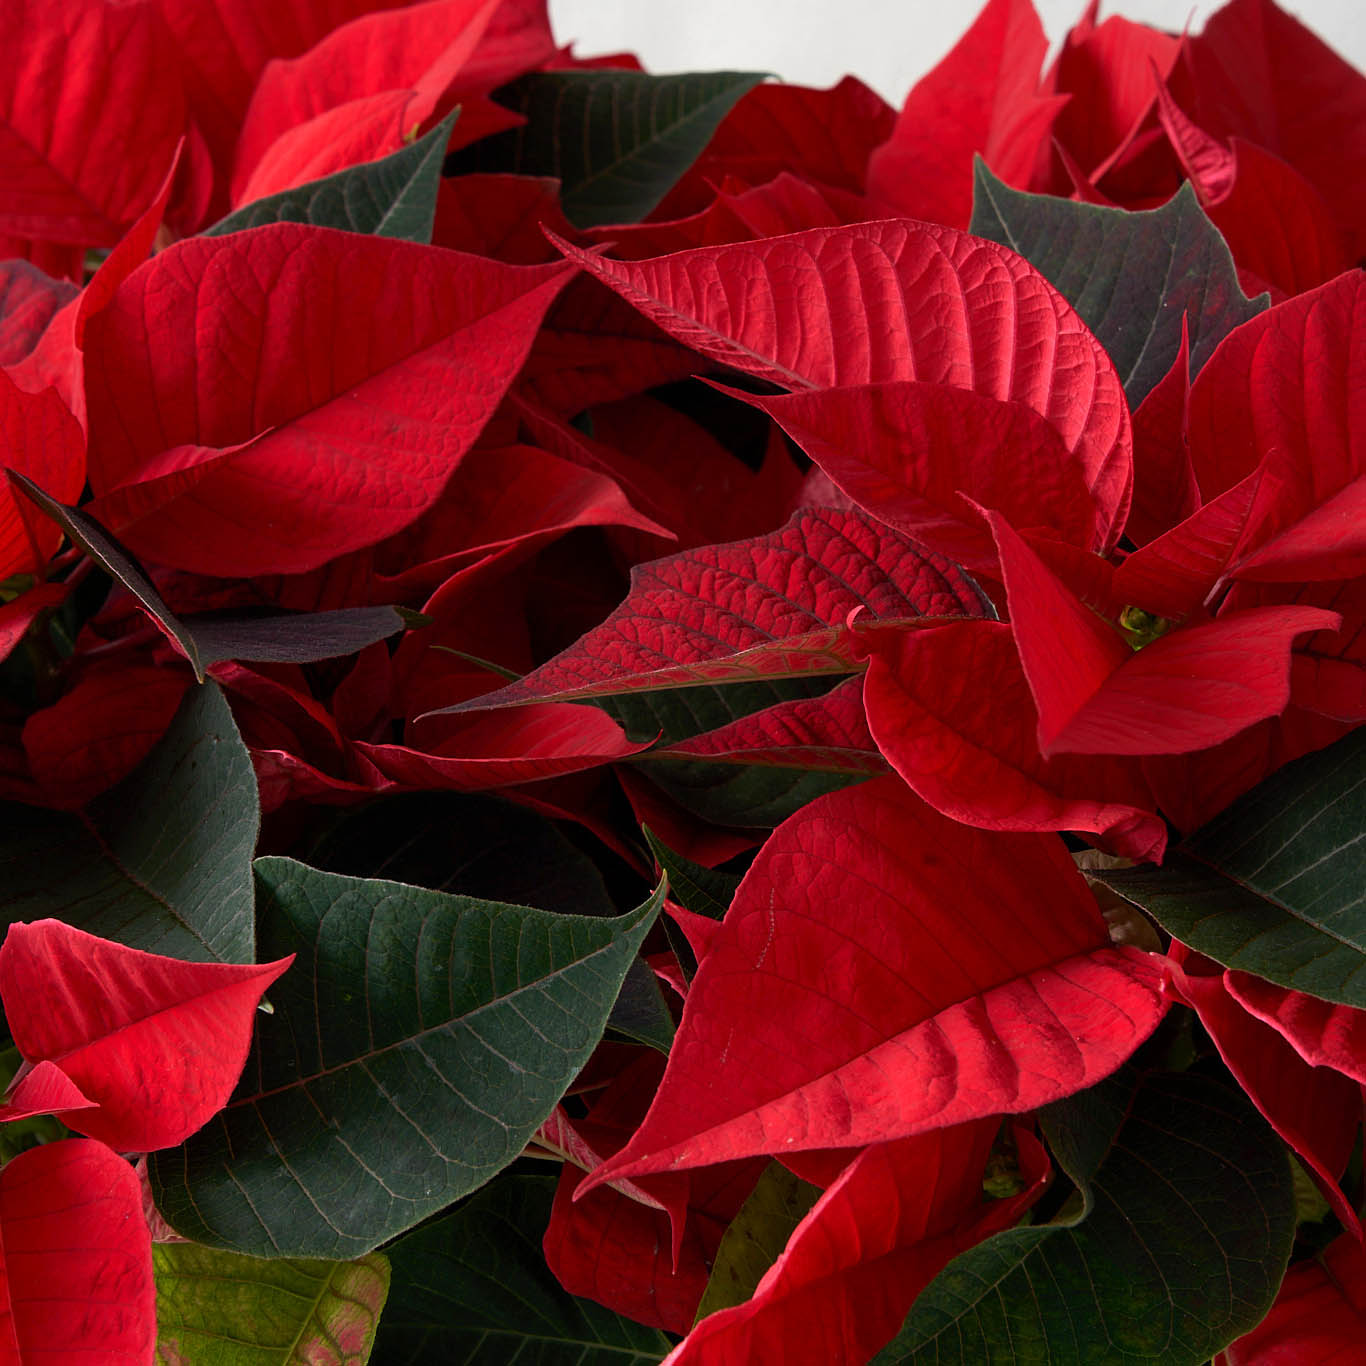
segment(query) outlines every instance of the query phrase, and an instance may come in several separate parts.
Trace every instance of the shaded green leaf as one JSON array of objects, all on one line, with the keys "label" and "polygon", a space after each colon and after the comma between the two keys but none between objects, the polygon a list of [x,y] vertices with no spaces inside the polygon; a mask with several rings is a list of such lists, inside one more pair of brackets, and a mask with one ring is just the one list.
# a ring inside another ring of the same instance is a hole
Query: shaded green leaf
[{"label": "shaded green leaf", "polygon": [[74,815],[13,804],[0,809],[0,924],[54,917],[90,933],[142,950],[194,961],[254,962],[252,859],[260,821],[257,785],[250,758],[218,685],[210,683],[188,692],[169,730],[143,763],[125,781]]},{"label": "shaded green leaf", "polygon": [[643,832],[660,867],[668,876],[670,898],[689,910],[718,921],[724,918],[741,879],[739,875],[703,866],[668,848],[649,828],[645,827]]},{"label": "shaded green leaf", "polygon": [[556,1183],[553,1177],[510,1176],[499,1179],[448,1215],[404,1237],[387,1251],[393,1266],[393,1285],[377,1339],[377,1360],[393,1366],[568,1366],[648,1366],[661,1360],[673,1344],[662,1332],[636,1323],[594,1303],[565,1293],[547,1266],[540,1244],[551,1213]]},{"label": "shaded green leaf", "polygon": [[852,772],[770,764],[742,764],[703,760],[682,760],[672,757],[639,765],[657,785],[686,810],[712,823],[747,828],[773,828],[816,798],[872,777],[867,771]]},{"label": "shaded green leaf", "polygon": [[1362,843],[1366,830],[1366,730],[1358,730],[1331,746],[1285,766],[1197,832],[1159,866],[1092,872],[1121,896],[1148,912],[1172,935],[1224,965],[1339,1004],[1366,1007],[1366,882],[1362,877]]},{"label": "shaded green leaf", "polygon": [[306,663],[351,655],[404,629],[404,619],[395,607],[373,606],[308,613],[274,613],[263,615],[236,613],[184,616],[180,623],[194,641],[204,667],[227,659],[253,662]]},{"label": "shaded green leaf", "polygon": [[1180,345],[1183,315],[1188,318],[1192,375],[1198,372],[1223,337],[1270,305],[1266,294],[1249,301],[1241,289],[1230,251],[1187,182],[1167,204],[1153,210],[1137,212],[1017,191],[1005,185],[977,158],[971,232],[1009,247],[1029,261],[1066,297],[1108,352],[1120,375],[1131,407],[1136,407],[1175,361]]},{"label": "shaded green leaf", "polygon": [[458,109],[422,138],[381,159],[348,168],[324,178],[249,203],[208,228],[201,235],[216,236],[280,221],[302,222],[317,226],[391,237],[430,244],[444,154],[458,114]]},{"label": "shaded green leaf", "polygon": [[226,1108],[181,1148],[153,1154],[148,1168],[157,1205],[175,1228],[196,1241],[259,1255],[356,1256],[479,1187],[517,1157],[599,1042],[623,979],[662,901],[663,887],[635,911],[614,919],[572,916],[327,873],[285,858],[257,860],[259,952],[268,958],[297,954],[295,966],[272,991],[273,1014],[261,1018],[241,1083]]},{"label": "shaded green leaf", "polygon": [[698,1321],[714,1312],[749,1301],[762,1278],[787,1245],[790,1236],[822,1194],[819,1188],[798,1178],[775,1160],[764,1170],[755,1187],[727,1229],[719,1245],[708,1284],[695,1316]]},{"label": "shaded green leaf", "polygon": [[[1130,1366],[1161,1361],[1165,1366],[1197,1366],[1258,1322],[1275,1299],[1295,1232],[1293,1182],[1285,1150],[1243,1095],[1190,1073],[1160,1075],[1143,1082],[1113,1143],[1114,1097],[1097,1107],[1086,1101],[1049,1106],[1053,1131],[1079,1165],[1075,1173],[1085,1198],[1081,1212],[1048,1225],[1007,1230],[954,1259],[918,1298],[898,1337],[875,1359],[879,1366],[921,1362],[1058,1366]],[[1099,1158],[1099,1165],[1088,1181],[1085,1168]]]},{"label": "shaded green leaf", "polygon": [[153,1255],[157,1294],[157,1366],[306,1366],[325,1361],[340,1366],[363,1366],[368,1361],[391,1278],[386,1257],[374,1253],[355,1261],[265,1260],[188,1243],[154,1244]]},{"label": "shaded green leaf", "polygon": [[659,203],[705,147],[719,123],[741,97],[765,78],[761,73],[720,72],[662,75],[619,69],[530,73],[497,92],[496,100],[526,117],[526,125],[482,140],[449,159],[447,172],[504,171],[559,178],[565,216],[578,227],[640,221]]}]

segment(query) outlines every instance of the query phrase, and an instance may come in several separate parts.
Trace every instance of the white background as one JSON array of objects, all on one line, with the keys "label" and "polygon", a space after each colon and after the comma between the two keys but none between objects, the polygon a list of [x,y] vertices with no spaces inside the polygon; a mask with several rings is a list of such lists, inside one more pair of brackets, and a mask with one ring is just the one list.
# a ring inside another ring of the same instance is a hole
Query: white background
[{"label": "white background", "polygon": [[[637,54],[649,70],[659,72],[726,69],[768,71],[794,83],[827,87],[847,72],[859,76],[897,107],[915,80],[933,66],[970,25],[980,7],[978,0],[957,4],[936,0],[549,0],[556,37],[562,43],[575,40],[581,57],[626,49]],[[1361,70],[1366,68],[1366,0],[1282,0],[1283,5]],[[1191,17],[1194,31],[1218,5],[1211,0],[1123,0],[1102,5],[1102,18],[1110,12],[1179,32]],[[1034,0],[1049,36],[1055,44],[1084,8],[1084,0]]]}]

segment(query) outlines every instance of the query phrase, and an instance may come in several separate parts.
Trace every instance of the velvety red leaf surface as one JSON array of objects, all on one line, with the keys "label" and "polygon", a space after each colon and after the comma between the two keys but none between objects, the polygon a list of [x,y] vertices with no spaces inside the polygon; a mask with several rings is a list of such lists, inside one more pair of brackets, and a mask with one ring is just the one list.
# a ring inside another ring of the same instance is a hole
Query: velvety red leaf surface
[{"label": "velvety red leaf surface", "polygon": [[95,1107],[99,1103],[86,1097],[56,1063],[43,1061],[28,1070],[21,1070],[6,1093],[4,1104],[0,1106],[0,1122],[9,1122],[33,1116]]},{"label": "velvety red leaf surface", "polygon": [[1352,1366],[1366,1337],[1366,1248],[1349,1233],[1343,1233],[1316,1258],[1296,1264],[1288,1271],[1272,1310],[1257,1328],[1231,1345],[1218,1359],[1219,1366]]},{"label": "velvety red leaf surface", "polygon": [[1027,1110],[1092,1084],[1121,1064],[1164,1014],[1158,961],[1134,949],[1111,949],[1101,915],[1060,841],[1052,837],[984,833],[949,821],[889,776],[817,799],[781,825],[759,853],[693,981],[663,1082],[648,1116],[626,1149],[591,1175],[589,1183],[701,1165],[756,1153],[777,1154],[892,1140],[986,1116]]},{"label": "velvety red leaf surface", "polygon": [[1025,187],[1041,153],[1047,148],[1053,124],[1065,100],[1039,92],[1039,73],[1049,43],[1031,0],[991,0],[949,54],[911,89],[889,141],[873,155],[869,176],[870,191],[904,214],[966,229],[971,215],[973,154],[981,154],[997,176],[1009,184]]},{"label": "velvety red leaf surface", "polygon": [[237,1081],[247,1055],[257,1005],[265,989],[293,962],[292,958],[266,965],[181,962],[100,939],[55,920],[13,924],[0,951],[0,995],[16,1046],[27,1062],[54,1062],[98,1109],[61,1112],[68,1126],[123,1151],[148,1151],[179,1144],[223,1106]]},{"label": "velvety red leaf surface", "polygon": [[[710,675],[705,666],[770,646],[776,658],[785,640],[797,643],[824,628],[841,628],[857,608],[871,618],[984,615],[981,596],[949,562],[920,551],[902,535],[861,513],[811,508],[801,510],[779,531],[752,540],[695,549],[634,569],[630,596],[602,625],[522,680],[480,700],[480,706],[501,705],[548,697],[586,696],[618,688],[624,680],[654,680],[654,686],[669,686],[673,679],[702,681]],[[733,676],[743,677],[748,663],[739,660]]]},{"label": "velvety red leaf surface", "polygon": [[0,15],[0,45],[7,54],[0,91],[0,232],[84,245],[112,245],[155,196],[188,127],[188,113],[171,40],[151,0],[113,6],[101,0],[75,0],[55,6],[38,0],[13,0]]},{"label": "velvety red leaf surface", "polygon": [[[1354,485],[1366,472],[1366,278],[1354,271],[1263,313],[1227,337],[1193,384],[1190,401],[1191,453],[1200,487],[1207,500],[1251,473],[1273,452],[1285,489],[1255,530],[1255,542],[1243,545],[1244,554],[1267,547],[1255,575],[1289,580],[1347,578],[1366,569],[1366,547],[1352,501],[1361,497]],[[1281,550],[1272,550],[1273,541],[1312,516],[1315,520]]]},{"label": "velvety red leaf surface", "polygon": [[955,624],[875,641],[863,685],[870,729],[885,757],[919,795],[947,816],[981,828],[1012,831],[1089,831],[1114,853],[1142,859],[1160,859],[1168,834],[1138,762],[1120,757],[1064,754],[1042,757],[1036,744],[1037,712],[1009,625],[983,622]]},{"label": "velvety red leaf surface", "polygon": [[[5,464],[34,480],[60,502],[75,503],[85,483],[86,461],[85,440],[79,424],[54,390],[27,394],[0,370],[0,441],[3,445]],[[8,480],[0,486],[0,581],[18,573],[40,573],[62,538],[62,531]]]},{"label": "velvety red leaf surface", "polygon": [[805,232],[759,242],[685,252],[651,261],[620,264],[560,242],[565,253],[671,335],[715,361],[794,390],[909,380],[948,386],[1022,404],[1045,417],[1077,456],[1098,501],[1120,525],[1128,509],[1132,479],[1129,416],[1118,377],[1102,348],[1071,308],[1037,271],[1009,250],[952,229],[902,219]]},{"label": "velvety red leaf surface", "polygon": [[566,279],[563,270],[497,266],[481,259],[393,240],[282,223],[244,233],[177,244],[131,275],[86,330],[86,369],[95,511],[132,551],[158,563],[220,576],[303,571],[402,529],[432,504],[515,374],[549,303]]},{"label": "velvety red leaf surface", "polygon": [[1225,974],[1225,984],[1231,996],[1249,1012],[1280,1033],[1306,1062],[1317,1068],[1332,1068],[1366,1086],[1366,1011],[1325,1001],[1279,986],[1247,973],[1231,971]]},{"label": "velvety red leaf surface", "polygon": [[749,1302],[710,1314],[666,1360],[673,1366],[724,1366],[743,1361],[779,1361],[799,1366],[861,1366],[897,1332],[915,1297],[954,1255],[999,1229],[1012,1225],[1041,1191],[1048,1159],[1032,1139],[1028,1156],[1038,1168],[1025,1191],[1010,1199],[988,1204],[981,1197],[982,1173],[998,1124],[992,1119],[868,1147],[849,1164],[801,1223]]},{"label": "velvety red leaf surface", "polygon": [[0,1238],[4,1239],[0,1273],[6,1294],[0,1317],[0,1357],[18,1366],[39,1362],[70,1366],[97,1360],[116,1366],[144,1366],[152,1361],[156,1338],[155,1299],[150,1234],[142,1210],[141,1188],[131,1165],[103,1144],[83,1139],[69,1139],[32,1148],[9,1161],[0,1172]]}]

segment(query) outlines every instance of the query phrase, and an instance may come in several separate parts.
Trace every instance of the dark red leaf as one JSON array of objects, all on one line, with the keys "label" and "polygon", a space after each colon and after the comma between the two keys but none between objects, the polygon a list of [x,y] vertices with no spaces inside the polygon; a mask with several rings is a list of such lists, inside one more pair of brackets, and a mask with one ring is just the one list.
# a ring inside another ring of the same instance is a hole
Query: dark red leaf
[{"label": "dark red leaf", "polygon": [[1133,502],[1124,532],[1131,542],[1140,547],[1192,514],[1201,504],[1189,451],[1188,412],[1190,377],[1188,316],[1183,315],[1181,345],[1170,370],[1148,393],[1133,413],[1134,485]]},{"label": "dark red leaf", "polygon": [[7,260],[0,263],[0,366],[11,366],[20,361],[32,351],[58,311],[79,293],[75,285],[66,280],[52,279],[37,267],[24,260]]},{"label": "dark red leaf", "polygon": [[0,1275],[6,1290],[5,1312],[0,1321],[0,1355],[15,1366],[42,1361],[68,1366],[91,1361],[150,1363],[156,1344],[155,1294],[150,1233],[143,1214],[140,1184],[132,1166],[107,1147],[86,1139],[69,1139],[23,1151],[0,1170],[0,1238],[4,1239]]},{"label": "dark red leaf", "polygon": [[1164,1013],[1158,962],[1137,950],[1111,947],[1099,910],[1059,840],[1051,836],[986,834],[941,817],[893,778],[881,778],[815,800],[783,824],[759,852],[692,983],[663,1083],[649,1114],[628,1147],[589,1177],[587,1183],[697,1166],[757,1153],[784,1153],[892,1140],[990,1115],[1024,1111],[1092,1084],[1120,1065]]},{"label": "dark red leaf", "polygon": [[0,991],[12,1037],[26,1062],[53,1062],[99,1108],[60,1112],[59,1117],[70,1127],[123,1151],[147,1151],[177,1145],[207,1122],[226,1102],[246,1061],[257,1004],[264,991],[294,959],[264,965],[185,962],[125,947],[52,920],[12,924],[0,952]]},{"label": "dark red leaf", "polygon": [[306,571],[403,528],[434,502],[522,362],[542,315],[566,278],[563,270],[496,266],[477,258],[394,240],[281,223],[242,233],[179,243],[133,274],[87,329],[86,362],[90,429],[98,454],[90,470],[97,512],[134,552],[158,563],[219,576]]}]

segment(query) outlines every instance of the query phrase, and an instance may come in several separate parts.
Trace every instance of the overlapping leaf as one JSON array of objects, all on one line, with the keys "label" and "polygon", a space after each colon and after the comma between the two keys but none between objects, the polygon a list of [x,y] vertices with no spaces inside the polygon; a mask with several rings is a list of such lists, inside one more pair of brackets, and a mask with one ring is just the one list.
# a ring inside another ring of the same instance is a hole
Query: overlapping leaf
[{"label": "overlapping leaf", "polygon": [[671,1342],[662,1332],[639,1325],[596,1304],[567,1295],[547,1268],[540,1244],[554,1200],[554,1179],[511,1175],[490,1185],[448,1216],[408,1235],[388,1249],[395,1279],[376,1343],[380,1359],[395,1366],[421,1366],[434,1350],[452,1366],[473,1366],[484,1360],[516,1360],[529,1366],[559,1366],[569,1355],[582,1366],[649,1366],[662,1360]]},{"label": "overlapping leaf", "polygon": [[630,1144],[588,1179],[592,1182],[689,1167],[757,1153],[786,1153],[891,1140],[991,1114],[1024,1111],[1090,1084],[1119,1066],[1164,1013],[1156,961],[1134,950],[1111,948],[1097,907],[1057,840],[1044,836],[985,834],[940,817],[890,776],[818,799],[779,827],[753,863],[690,988],[683,1019],[656,1102]]},{"label": "overlapping leaf", "polygon": [[306,1363],[330,1361],[342,1366],[361,1366],[368,1361],[390,1282],[390,1267],[382,1254],[372,1254],[354,1261],[264,1260],[182,1242],[156,1245],[152,1250],[156,1276],[157,1366],[172,1366],[191,1361],[206,1366],[302,1366]]},{"label": "overlapping leaf", "polygon": [[1285,766],[1193,836],[1162,867],[1108,871],[1098,875],[1119,894],[1147,911],[1180,940],[1228,967],[1260,976],[1280,985],[1344,1005],[1366,1007],[1366,919],[1360,875],[1360,816],[1366,779],[1366,731],[1357,731],[1329,748]]},{"label": "overlapping leaf", "polygon": [[697,156],[736,101],[763,79],[762,74],[730,72],[664,75],[610,68],[596,71],[558,71],[531,73],[497,93],[499,102],[526,118],[526,126],[485,140],[452,162],[452,169],[512,172],[560,179],[563,211],[577,227],[635,222],[650,213]]},{"label": "overlapping leaf", "polygon": [[906,219],[811,231],[630,263],[612,261],[558,242],[564,252],[665,331],[712,360],[792,390],[910,381],[967,389],[989,398],[1023,404],[1045,418],[1074,453],[1099,506],[1111,511],[1108,520],[1121,523],[1128,506],[1132,475],[1128,409],[1113,364],[1079,316],[1039,272],[1012,252],[953,229]]},{"label": "overlapping leaf", "polygon": [[220,690],[213,683],[189,692],[174,723],[145,763],[120,786],[72,816],[26,807],[7,807],[0,843],[0,918],[4,923],[58,917],[88,932],[135,948],[192,960],[246,963],[254,957],[253,891],[250,868],[260,823],[257,790],[251,762]]},{"label": "overlapping leaf", "polygon": [[1044,1124],[1057,1156],[1085,1199],[1080,1213],[1051,1224],[1003,1232],[953,1261],[921,1295],[897,1339],[876,1359],[879,1366],[959,1360],[1051,1366],[1131,1366],[1157,1359],[1178,1366],[1198,1366],[1264,1315],[1274,1297],[1293,1237],[1294,1207],[1289,1167],[1284,1151],[1244,1100],[1231,1090],[1193,1075],[1162,1075],[1141,1086],[1118,1133],[1089,1109],[1084,1096],[1055,1107]]},{"label": "overlapping leaf", "polygon": [[298,953],[301,963],[272,994],[274,1014],[263,1020],[240,1088],[210,1126],[181,1149],[154,1157],[150,1174],[159,1209],[176,1227],[199,1242],[258,1255],[345,1256],[366,1251],[479,1186],[516,1158],[597,1044],[624,977],[662,899],[662,890],[636,911],[614,919],[560,915],[389,883],[323,873],[285,858],[257,862],[260,951]]},{"label": "overlapping leaf", "polygon": [[180,242],[131,275],[86,330],[86,373],[91,440],[101,454],[90,466],[96,513],[134,552],[161,563],[217,576],[307,570],[403,528],[432,504],[520,366],[545,310],[567,276],[552,268],[503,267],[422,245],[279,222],[241,234]]},{"label": "overlapping leaf", "polygon": [[1240,287],[1229,251],[1188,185],[1163,207],[1141,213],[1014,191],[999,181],[979,161],[971,232],[1010,247],[1031,262],[1074,306],[1115,362],[1131,405],[1136,407],[1169,369],[1181,345],[1183,318],[1189,327],[1192,372],[1199,371],[1225,335],[1266,308],[1266,298],[1247,300]]},{"label": "overlapping leaf", "polygon": [[204,231],[203,236],[216,236],[279,221],[291,221],[424,243],[431,242],[442,163],[457,114],[453,112],[429,133],[383,159],[357,166],[243,206]]}]

